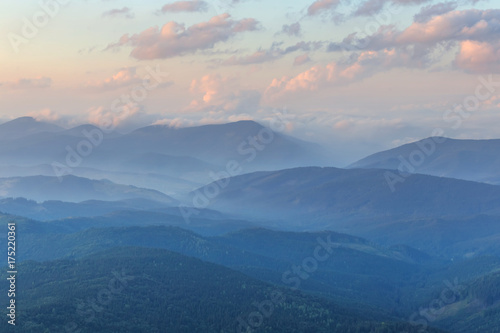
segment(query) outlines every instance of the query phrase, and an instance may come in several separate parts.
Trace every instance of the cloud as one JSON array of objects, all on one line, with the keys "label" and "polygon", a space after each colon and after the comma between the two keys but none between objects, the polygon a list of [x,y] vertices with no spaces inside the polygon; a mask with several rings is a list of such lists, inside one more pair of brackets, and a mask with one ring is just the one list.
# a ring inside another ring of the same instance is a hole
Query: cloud
[{"label": "cloud", "polygon": [[407,44],[414,43],[431,44],[452,40],[456,41],[472,39],[475,40],[485,40],[498,39],[500,31],[500,26],[499,22],[500,16],[500,10],[480,10],[470,9],[472,10],[452,11],[440,16],[436,16],[425,22],[415,22],[409,27],[398,35],[394,42],[401,44]]},{"label": "cloud", "polygon": [[101,128],[114,128],[122,126],[128,122],[130,122],[132,118],[140,114],[141,108],[138,106],[133,107],[125,106],[121,108],[113,110],[100,106],[98,107],[92,107],[87,111],[88,117],[87,121],[91,124]]},{"label": "cloud", "polygon": [[52,79],[47,77],[37,77],[35,78],[22,78],[16,81],[10,82],[4,82],[0,83],[0,88],[3,87],[14,90],[29,89],[42,89],[51,87],[52,83]]},{"label": "cloud", "polygon": [[401,31],[396,30],[395,26],[391,25],[380,26],[378,30],[374,34],[363,37],[358,37],[358,33],[353,33],[346,37],[342,43],[331,43],[329,47],[329,51],[339,51],[344,47],[356,47],[360,49],[371,49],[373,50],[415,44],[422,44],[427,46],[431,46],[443,42],[453,42],[470,39],[477,40],[496,40],[500,31],[500,10],[473,10],[451,11],[441,15],[435,16],[424,22],[414,22],[407,28]]},{"label": "cloud", "polygon": [[354,13],[354,16],[369,16],[377,13],[381,11],[384,6],[386,2],[386,0],[368,0],[361,4]]},{"label": "cloud", "polygon": [[96,81],[92,82],[88,82],[85,86],[87,89],[94,91],[102,91],[113,90],[135,84],[141,83],[142,81],[136,73],[136,68],[134,67],[121,68],[117,73],[116,73],[110,77],[103,80]]},{"label": "cloud", "polygon": [[309,16],[313,16],[318,15],[327,10],[334,8],[339,4],[340,0],[317,0],[308,7],[307,13]]},{"label": "cloud", "polygon": [[473,73],[500,73],[500,42],[493,43],[465,40],[460,43],[459,51],[454,62],[455,66],[468,72]]},{"label": "cloud", "polygon": [[114,9],[107,11],[102,14],[103,17],[122,17],[126,18],[131,19],[135,16],[134,15],[131,11],[131,9],[127,7],[124,7],[120,9]]},{"label": "cloud", "polygon": [[383,9],[386,4],[397,5],[413,5],[424,4],[433,0],[367,0],[362,3],[356,10],[353,15],[356,16],[370,16],[379,13]]},{"label": "cloud", "polygon": [[201,97],[193,100],[186,111],[192,111],[214,113],[220,112],[225,113],[231,113],[235,112],[242,113],[251,113],[258,109],[262,95],[257,91],[253,90],[244,90],[239,88],[238,82],[235,78],[225,77],[218,74],[208,74],[197,80],[193,80],[190,87],[191,93],[201,95]]},{"label": "cloud", "polygon": [[28,116],[32,117],[38,121],[42,121],[55,122],[61,119],[60,115],[55,113],[51,109],[47,108],[38,111],[34,111],[30,113],[28,113]]},{"label": "cloud", "polygon": [[178,1],[164,5],[161,10],[162,13],[172,12],[176,13],[181,12],[206,12],[208,9],[208,3],[204,1],[195,0],[193,1]]},{"label": "cloud", "polygon": [[414,54],[413,48],[400,49],[402,50],[388,49],[377,51],[365,51],[358,54],[354,54],[348,62],[332,62],[324,66],[315,66],[291,78],[286,76],[279,79],[274,79],[266,90],[265,93],[266,98],[272,100],[280,97],[288,93],[292,93],[304,91],[316,91],[328,86],[337,85],[346,85],[363,79],[371,76],[380,71],[387,71],[393,68],[402,67],[409,67],[418,68],[424,65]]},{"label": "cloud", "polygon": [[[464,69],[470,72],[485,72],[482,68],[488,64],[493,65],[492,70],[497,70],[494,61],[498,47],[498,39],[500,32],[500,10],[496,9],[484,10],[475,10],[477,9],[446,11],[449,7],[430,7],[420,12],[425,14],[419,20],[414,22],[404,30],[397,30],[395,26],[391,25],[380,26],[378,30],[371,35],[358,37],[358,33],[349,34],[341,43],[330,43],[328,50],[334,52],[345,50],[357,52],[371,50],[376,51],[393,48],[399,49],[411,46],[414,50],[414,56],[420,56],[422,61],[437,62],[445,55],[445,51],[458,49],[455,61],[456,67]],[[445,11],[441,16],[432,14],[440,11]]]},{"label": "cloud", "polygon": [[121,37],[118,43],[109,45],[107,49],[112,49],[120,46],[129,45],[133,47],[131,56],[140,60],[146,60],[168,58],[189,53],[193,53],[200,50],[213,48],[216,43],[223,42],[240,33],[247,31],[258,30],[258,22],[250,18],[239,20],[233,20],[228,13],[211,18],[208,22],[196,24],[187,28],[183,25],[172,21],[167,23],[160,29],[157,27],[150,28],[140,33],[131,36],[125,35]]},{"label": "cloud", "polygon": [[316,50],[322,46],[322,42],[306,42],[302,41],[282,49],[280,46],[281,43],[274,43],[269,50],[259,50],[254,53],[250,55],[244,56],[233,56],[227,59],[220,64],[224,65],[244,65],[259,64],[274,61],[281,58],[286,55],[298,51],[309,51],[313,49]]},{"label": "cloud", "polygon": [[300,22],[297,22],[290,25],[283,25],[282,29],[282,33],[283,33],[290,36],[300,36],[301,34],[301,26]]},{"label": "cloud", "polygon": [[175,118],[166,118],[160,119],[155,121],[152,125],[161,125],[173,128],[176,128],[191,127],[195,125],[195,122],[184,118],[177,117]]},{"label": "cloud", "polygon": [[308,54],[302,54],[304,55],[297,56],[294,61],[293,65],[295,66],[299,66],[311,61],[311,60]]},{"label": "cloud", "polygon": [[421,8],[421,9],[418,13],[414,15],[414,21],[419,23],[423,23],[427,22],[432,18],[436,16],[445,14],[456,9],[459,4],[455,1],[439,3],[433,5],[429,5]]},{"label": "cloud", "polygon": [[258,64],[278,59],[282,56],[276,52],[260,50],[250,55],[241,57],[233,56],[222,62],[223,65],[243,65]]}]

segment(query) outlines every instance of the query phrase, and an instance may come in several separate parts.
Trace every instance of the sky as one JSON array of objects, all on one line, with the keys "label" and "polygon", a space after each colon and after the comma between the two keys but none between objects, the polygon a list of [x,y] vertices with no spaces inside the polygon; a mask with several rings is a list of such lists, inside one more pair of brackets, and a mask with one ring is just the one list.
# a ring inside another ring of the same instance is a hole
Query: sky
[{"label": "sky", "polygon": [[498,127],[500,106],[500,2],[480,0],[437,1],[425,0],[302,0],[298,1],[228,0],[204,1],[29,0],[20,2],[2,1],[0,7],[0,122],[26,115],[68,127],[85,123],[100,124],[110,120],[121,132],[152,124],[180,127],[252,119],[266,125],[278,117],[287,119],[286,134],[325,145],[335,153],[340,167],[368,154],[434,135],[466,139],[500,138]]}]

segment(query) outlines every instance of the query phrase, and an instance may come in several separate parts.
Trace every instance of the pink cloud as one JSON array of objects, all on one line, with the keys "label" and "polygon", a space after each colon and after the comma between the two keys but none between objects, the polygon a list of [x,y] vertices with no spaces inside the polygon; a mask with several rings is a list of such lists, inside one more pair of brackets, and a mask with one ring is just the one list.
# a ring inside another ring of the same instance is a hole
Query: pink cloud
[{"label": "pink cloud", "polygon": [[208,6],[207,2],[203,1],[196,0],[192,1],[179,1],[164,5],[161,10],[163,13],[170,12],[203,12],[207,11],[208,7]]},{"label": "pink cloud", "polygon": [[297,56],[294,61],[293,65],[295,66],[299,66],[311,61],[311,60],[308,54],[302,54],[304,55]]},{"label": "pink cloud", "polygon": [[129,120],[131,118],[139,114],[140,108],[138,107],[130,107],[126,106],[117,110],[112,110],[101,106],[99,107],[93,107],[88,110],[88,121],[89,123],[102,128],[115,128]]},{"label": "pink cloud", "polygon": [[324,66],[315,66],[301,73],[294,77],[283,77],[280,79],[274,79],[266,90],[265,95],[267,99],[273,99],[278,98],[288,93],[293,93],[303,91],[315,91],[333,85],[346,85],[361,80],[374,74],[380,71],[386,71],[398,67],[422,67],[422,63],[414,59],[411,48],[397,51],[394,49],[385,49],[380,51],[368,51],[362,52],[348,62],[332,62]]},{"label": "pink cloud", "polygon": [[317,0],[308,7],[308,15],[312,16],[317,15],[324,11],[335,7],[339,4],[339,0]]},{"label": "pink cloud", "polygon": [[32,117],[38,121],[43,121],[54,122],[60,120],[61,116],[48,108],[46,108],[41,110],[28,113],[28,116]]},{"label": "pink cloud", "polygon": [[414,22],[404,30],[397,30],[394,25],[381,25],[375,33],[367,36],[361,37],[359,33],[353,33],[349,35],[340,43],[333,42],[329,46],[329,51],[335,51],[359,49],[367,49],[378,50],[391,47],[397,47],[420,44],[429,47],[435,46],[440,43],[451,43],[466,40],[479,40],[481,41],[498,39],[500,15],[500,10],[474,10],[450,11],[442,15],[433,16],[427,20]]},{"label": "pink cloud", "polygon": [[137,76],[135,67],[128,67],[120,70],[116,73],[110,77],[103,80],[96,81],[87,83],[85,87],[93,91],[99,91],[112,90],[139,83],[143,81]]},{"label": "pink cloud", "polygon": [[[330,43],[328,50],[334,52],[344,50],[356,51],[367,50],[377,51],[391,49],[413,48],[415,61],[419,59],[421,63],[427,63],[428,66],[440,60],[443,56],[442,50],[450,50],[457,49],[455,63],[456,67],[471,72],[486,72],[488,67],[490,71],[498,72],[500,67],[496,65],[499,46],[498,39],[500,28],[500,10],[496,9],[484,10],[478,10],[474,9],[458,11],[449,11],[453,7],[446,6],[436,7],[430,6],[424,10],[426,18],[419,19],[404,30],[398,30],[392,25],[381,26],[374,34],[360,38],[356,33],[349,35],[340,43]],[[442,11],[446,12],[440,16],[434,14]]]},{"label": "pink cloud", "polygon": [[492,43],[467,40],[460,42],[460,47],[455,60],[455,65],[460,68],[469,72],[478,73],[483,73],[500,72],[500,43]]},{"label": "pink cloud", "polygon": [[196,79],[192,81],[190,88],[191,93],[202,96],[194,99],[189,106],[186,111],[225,112],[254,112],[259,106],[261,95],[257,91],[240,89],[238,80],[236,78],[226,77],[216,74],[209,74],[204,76],[200,79]]},{"label": "pink cloud", "polygon": [[396,38],[396,42],[400,44],[421,43],[437,43],[442,41],[451,40],[483,39],[488,38],[498,38],[498,21],[500,18],[500,10],[465,10],[461,11],[452,11],[445,14],[436,16],[426,22],[415,22],[405,30]]},{"label": "pink cloud", "polygon": [[189,53],[193,53],[199,50],[213,48],[216,43],[223,42],[240,33],[247,31],[252,31],[258,29],[258,22],[253,19],[243,19],[238,21],[231,19],[229,14],[223,14],[214,17],[207,22],[196,24],[187,28],[183,25],[172,21],[165,24],[161,29],[154,27],[147,29],[140,33],[131,36],[125,35],[121,37],[118,43],[108,46],[108,49],[124,45],[129,45],[134,46],[130,56],[140,60],[147,60],[163,58],[168,58]]}]

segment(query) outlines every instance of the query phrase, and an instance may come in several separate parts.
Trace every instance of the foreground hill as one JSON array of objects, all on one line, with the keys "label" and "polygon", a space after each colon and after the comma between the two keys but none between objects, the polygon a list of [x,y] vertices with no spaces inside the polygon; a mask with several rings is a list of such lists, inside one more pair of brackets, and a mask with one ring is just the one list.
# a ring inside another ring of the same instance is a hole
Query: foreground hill
[{"label": "foreground hill", "polygon": [[[468,317],[460,319],[468,326],[493,327],[488,323],[498,321],[499,313],[493,312],[499,295],[493,293],[481,308],[474,307],[475,298],[468,293],[470,285],[475,286],[475,280],[494,274],[500,269],[500,262],[497,257],[477,256],[454,261],[439,259],[404,245],[382,247],[361,238],[327,231],[310,233],[282,232],[257,228],[239,231],[215,237],[207,237],[174,227],[148,225],[150,217],[141,218],[140,212],[135,216],[118,215],[116,219],[72,219],[61,221],[45,222],[17,219],[18,243],[17,261],[28,264],[31,260],[44,261],[62,258],[80,262],[81,258],[100,258],[98,252],[124,246],[164,249],[224,266],[262,281],[285,287],[297,287],[302,291],[326,298],[343,307],[362,309],[365,313],[378,312],[377,320],[388,315],[407,321],[413,312],[427,305],[448,286],[446,281],[457,281],[468,290],[462,290],[448,305],[449,311],[433,323],[446,329],[454,325],[450,321],[460,316],[460,309],[467,309]],[[327,257],[315,263],[310,262],[316,255],[317,247],[322,244],[327,247],[318,254]],[[4,226],[12,218],[4,217],[0,220]],[[7,247],[6,241],[0,241],[0,245]],[[293,274],[294,267],[303,267]],[[490,329],[482,332],[495,332]],[[131,222],[136,225],[127,227]]]},{"label": "foreground hill", "polygon": [[[270,285],[225,268],[163,250],[135,248],[117,248],[74,261],[57,261],[41,263],[29,262],[19,265],[24,277],[18,281],[19,292],[17,296],[19,316],[15,329],[11,329],[4,319],[0,324],[3,333],[21,329],[25,333],[71,330],[69,332],[214,332],[338,332],[418,332],[418,328],[409,324],[392,322],[376,313],[349,310],[322,299],[303,295]],[[2,287],[6,287],[6,282],[1,282]],[[431,328],[428,332],[438,332]]]},{"label": "foreground hill", "polygon": [[[407,144],[371,155],[350,165],[349,168],[368,168],[391,169],[395,170],[401,167],[407,171],[438,176],[500,184],[500,140],[463,140],[440,138],[428,138],[416,142]],[[425,156],[421,163],[418,155]],[[409,164],[413,170],[409,170],[408,165]]]}]

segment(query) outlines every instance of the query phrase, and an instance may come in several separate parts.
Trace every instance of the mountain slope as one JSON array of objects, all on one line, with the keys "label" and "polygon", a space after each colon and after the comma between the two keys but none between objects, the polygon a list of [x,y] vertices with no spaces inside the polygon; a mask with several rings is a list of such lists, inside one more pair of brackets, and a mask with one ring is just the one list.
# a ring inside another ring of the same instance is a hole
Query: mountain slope
[{"label": "mountain slope", "polygon": [[310,165],[320,161],[324,163],[324,158],[320,152],[320,147],[314,144],[298,140],[273,131],[253,121],[239,121],[233,123],[182,128],[175,128],[159,125],[141,128],[118,139],[109,140],[104,143],[105,149],[116,151],[127,149],[171,155],[183,156],[188,154],[193,157],[218,165],[225,166],[228,161],[233,160],[246,164],[248,168],[254,170],[261,166],[278,168],[287,165]]},{"label": "mountain slope", "polygon": [[[492,140],[463,140],[439,138],[434,138],[425,139],[371,155],[350,165],[349,168],[366,168],[397,169],[401,167],[407,172],[413,172],[446,177],[500,184],[500,139]],[[418,156],[424,156],[423,160]]]},{"label": "mountain slope", "polygon": [[[325,163],[324,151],[318,145],[296,139],[272,130],[252,121],[240,121],[232,123],[181,128],[174,128],[161,125],[147,126],[126,134],[104,132],[91,125],[83,125],[64,131],[27,131],[17,140],[9,141],[9,145],[0,146],[0,155],[5,165],[20,165],[24,166],[44,164],[51,164],[55,161],[62,164],[68,163],[68,158],[80,167],[89,167],[107,170],[111,169],[127,171],[127,167],[133,166],[133,160],[144,156],[158,160],[158,156],[165,155],[191,157],[202,161],[191,161],[195,167],[206,167],[208,163],[219,167],[213,172],[224,170],[228,161],[235,160],[242,164],[246,164],[246,170],[256,170],[262,167],[277,169],[285,167]],[[23,120],[19,119],[1,125],[7,137],[16,132]],[[85,153],[78,153],[78,149]]]},{"label": "mountain slope", "polygon": [[39,176],[0,178],[0,197],[22,197],[38,201],[57,200],[63,200],[73,202],[79,202],[87,200],[107,200],[111,201],[135,198],[142,198],[162,202],[169,204],[175,204],[176,200],[160,192],[126,185],[117,184],[107,180],[92,180],[85,178],[68,175],[60,178],[55,177]]},{"label": "mountain slope", "polygon": [[[290,169],[270,172],[258,172],[230,178],[226,181],[227,185],[223,187],[218,183],[213,183],[192,193],[193,202],[200,197],[210,203],[209,208],[261,218],[282,218],[313,226],[315,220],[328,219],[332,222],[355,218],[370,218],[387,216],[394,217],[426,217],[467,216],[481,214],[500,215],[500,187],[481,183],[416,174],[409,177],[399,184],[393,193],[386,179],[386,170],[358,169],[348,170],[344,169],[311,167]],[[214,192],[217,187],[217,195],[210,199],[210,194]]]},{"label": "mountain slope", "polygon": [[58,132],[63,130],[63,128],[53,124],[38,121],[31,117],[21,117],[16,119],[0,124],[0,140],[4,140],[8,141],[17,140],[23,137],[31,135],[45,132],[49,132],[53,133]]}]

